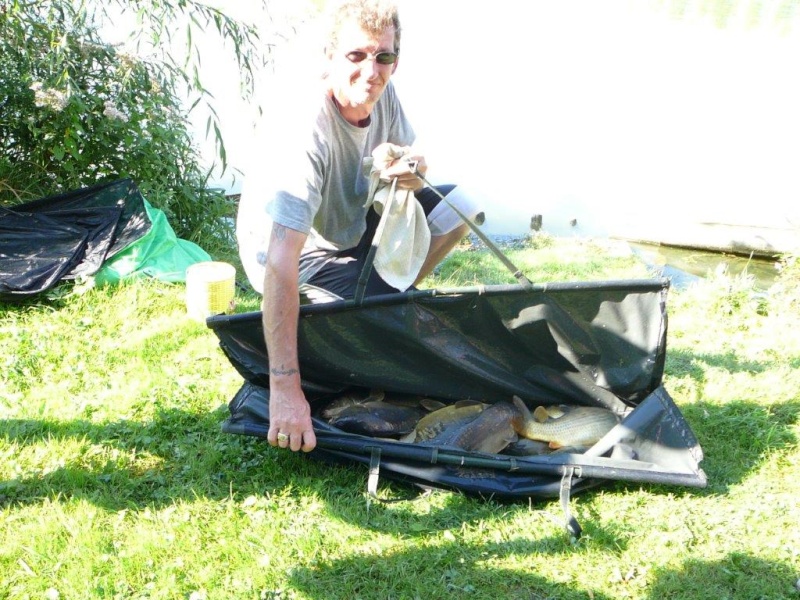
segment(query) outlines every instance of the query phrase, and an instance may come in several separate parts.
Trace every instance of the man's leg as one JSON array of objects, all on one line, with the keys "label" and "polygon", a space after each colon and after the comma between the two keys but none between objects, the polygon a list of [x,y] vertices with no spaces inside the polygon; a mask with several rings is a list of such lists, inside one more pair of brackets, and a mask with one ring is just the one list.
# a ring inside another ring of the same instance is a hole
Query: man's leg
[{"label": "man's leg", "polygon": [[469,228],[466,224],[462,224],[455,229],[447,233],[440,235],[432,235],[430,245],[429,251],[418,276],[414,283],[416,287],[422,280],[430,274],[433,270],[447,255],[469,232]]},{"label": "man's leg", "polygon": [[[431,273],[434,269],[447,255],[470,231],[469,227],[450,206],[449,202],[458,207],[460,211],[475,221],[479,226],[483,221],[484,217],[472,199],[455,186],[451,185],[436,186],[436,191],[430,188],[424,188],[416,193],[416,197],[422,206],[427,217],[431,235],[430,248],[419,274],[415,281],[415,286]],[[447,196],[447,202],[442,200],[439,194]]]}]

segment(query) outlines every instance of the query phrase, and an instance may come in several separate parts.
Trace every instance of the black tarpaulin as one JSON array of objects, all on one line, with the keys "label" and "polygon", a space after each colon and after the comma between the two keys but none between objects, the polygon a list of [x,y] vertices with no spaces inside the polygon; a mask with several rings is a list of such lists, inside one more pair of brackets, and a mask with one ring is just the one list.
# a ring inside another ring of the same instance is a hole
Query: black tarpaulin
[{"label": "black tarpaulin", "polygon": [[0,299],[6,300],[34,295],[50,289],[60,281],[96,273],[105,261],[147,233],[151,225],[145,210],[143,198],[133,180],[125,179],[40,199],[8,208],[0,208]]},{"label": "black tarpaulin", "polygon": [[[703,454],[694,434],[662,384],[667,335],[667,280],[637,280],[518,286],[504,286],[418,291],[368,298],[358,307],[350,300],[302,306],[298,331],[299,357],[303,388],[315,414],[332,398],[352,388],[424,395],[451,402],[471,398],[490,403],[509,400],[515,394],[531,405],[574,404],[609,407],[625,418],[587,452],[523,457],[462,451],[349,434],[315,417],[314,424],[319,446],[309,455],[323,460],[361,462],[385,475],[421,485],[498,496],[556,496],[586,488],[606,480],[626,480],[703,487],[707,481],[699,465]],[[259,313],[209,317],[207,324],[219,338],[222,349],[246,381],[230,403],[230,415],[223,425],[225,432],[266,438],[269,425],[268,361]]]}]

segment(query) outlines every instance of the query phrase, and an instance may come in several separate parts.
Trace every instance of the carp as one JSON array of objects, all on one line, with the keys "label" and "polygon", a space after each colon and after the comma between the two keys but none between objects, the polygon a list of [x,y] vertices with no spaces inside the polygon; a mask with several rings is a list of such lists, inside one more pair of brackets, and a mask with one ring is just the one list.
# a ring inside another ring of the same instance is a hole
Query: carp
[{"label": "carp", "polygon": [[321,412],[321,416],[332,425],[346,432],[373,437],[393,437],[409,434],[420,420],[431,411],[446,406],[438,401],[422,397],[397,395],[391,396],[381,391],[372,391],[365,396],[350,394],[334,399]]},{"label": "carp", "polygon": [[461,400],[445,406],[421,418],[412,431],[399,441],[414,443],[420,443],[434,438],[448,428],[456,424],[463,424],[470,421],[479,415],[488,405],[473,400]]},{"label": "carp", "polygon": [[548,442],[526,439],[528,438],[521,438],[510,444],[501,453],[514,456],[526,456],[551,455],[568,453],[575,454],[582,454],[588,450],[591,446],[564,446],[553,449]]},{"label": "carp", "polygon": [[320,413],[323,419],[329,421],[350,407],[372,401],[380,401],[384,399],[385,393],[380,390],[369,390],[364,396],[364,393],[352,392],[338,397],[327,403]]},{"label": "carp", "polygon": [[502,452],[509,455],[516,456],[532,456],[552,453],[552,450],[547,442],[527,439],[528,438],[519,438],[519,439],[509,444]]},{"label": "carp", "polygon": [[520,415],[518,409],[506,402],[498,402],[483,409],[473,417],[451,422],[439,433],[430,439],[420,442],[425,445],[446,446],[454,447],[469,451],[473,451],[496,454],[518,439],[515,429],[519,427]]},{"label": "carp", "polygon": [[531,440],[547,442],[552,450],[564,447],[590,447],[598,441],[620,421],[619,417],[610,410],[604,408],[580,406],[568,407],[559,407],[564,414],[556,418],[550,417],[543,422],[538,420],[519,397],[513,396],[513,404],[519,410],[522,420],[520,427],[517,431],[518,435]]}]

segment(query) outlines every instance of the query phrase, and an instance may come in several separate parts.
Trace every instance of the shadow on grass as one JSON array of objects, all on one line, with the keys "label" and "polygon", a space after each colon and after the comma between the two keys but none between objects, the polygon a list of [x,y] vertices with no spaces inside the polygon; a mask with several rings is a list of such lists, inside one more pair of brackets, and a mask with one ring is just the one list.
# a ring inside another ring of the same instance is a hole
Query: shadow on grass
[{"label": "shadow on grass", "polygon": [[687,352],[683,350],[669,350],[667,354],[666,367],[666,372],[686,375],[701,385],[706,382],[706,368],[711,367],[724,369],[731,373],[743,372],[750,373],[761,373],[767,371],[770,367],[761,362],[749,360],[743,362],[733,351],[717,354]]},{"label": "shadow on grass", "polygon": [[296,483],[294,475],[307,478],[322,477],[322,473],[309,473],[309,461],[297,456],[280,456],[256,440],[222,434],[219,429],[223,411],[201,414],[171,409],[159,411],[153,420],[147,423],[124,420],[108,423],[95,423],[83,420],[66,421],[9,419],[0,421],[0,438],[10,445],[15,458],[23,455],[27,446],[54,445],[53,455],[57,461],[64,451],[57,447],[73,444],[69,458],[62,458],[66,465],[44,472],[28,472],[20,463],[18,478],[0,482],[0,504],[34,504],[53,497],[82,498],[108,510],[167,505],[176,500],[200,497],[223,499],[239,493],[246,495],[283,488]]},{"label": "shadow on grass", "polygon": [[701,442],[705,456],[703,467],[709,479],[709,492],[724,493],[731,487],[741,483],[749,473],[765,462],[770,461],[774,452],[798,443],[793,427],[800,421],[800,401],[792,401],[775,405],[766,406],[744,401],[733,401],[721,406],[702,402],[682,407],[682,411]]},{"label": "shadow on grass", "polygon": [[788,564],[772,562],[735,551],[719,560],[709,561],[698,559],[688,559],[676,569],[660,569],[654,572],[653,583],[649,588],[647,598],[654,600],[666,598],[727,598],[733,600],[759,598],[796,598],[799,592],[795,587],[798,573]]},{"label": "shadow on grass", "polygon": [[590,597],[599,600],[612,598],[596,591],[590,596],[574,582],[556,583],[552,573],[541,574],[520,568],[518,564],[511,568],[496,565],[497,562],[512,563],[523,561],[532,553],[556,556],[571,552],[569,545],[545,540],[538,542],[511,540],[506,542],[474,545],[455,542],[433,545],[418,546],[402,551],[386,554],[357,554],[340,560],[324,561],[311,568],[302,567],[294,570],[290,575],[291,588],[309,598],[331,600],[349,598],[491,598],[585,600]]},{"label": "shadow on grass", "polygon": [[[0,440],[8,446],[12,469],[21,473],[18,477],[0,482],[0,506],[37,504],[55,498],[86,500],[109,511],[166,506],[178,500],[192,500],[201,497],[219,500],[231,499],[241,501],[248,497],[289,490],[294,494],[320,497],[326,501],[332,513],[356,525],[406,532],[411,511],[381,516],[381,503],[374,503],[372,512],[367,510],[366,491],[367,469],[361,465],[334,465],[272,448],[263,439],[221,433],[219,427],[226,414],[223,410],[202,414],[171,409],[158,411],[152,421],[144,423],[130,420],[102,423],[80,420],[67,421],[23,419],[0,420]],[[437,516],[426,515],[423,533],[437,528],[449,528],[463,519],[482,518],[496,512],[495,503],[453,494],[451,501]],[[46,471],[26,469],[26,454],[40,452],[42,446],[50,448],[51,462],[64,465]],[[391,493],[413,502],[424,491],[401,483],[381,480],[382,493],[397,485]],[[526,499],[519,507],[528,507]]]},{"label": "shadow on grass", "polygon": [[[363,597],[405,597],[434,598],[457,597],[488,598],[558,598],[562,600],[606,599],[631,596],[656,600],[667,598],[723,598],[736,599],[793,597],[797,593],[793,586],[796,576],[789,566],[738,553],[732,553],[717,561],[690,559],[680,565],[649,572],[634,568],[625,572],[610,560],[606,570],[613,596],[596,589],[586,588],[574,581],[555,581],[552,574],[540,574],[519,567],[526,557],[535,553],[555,556],[572,551],[557,544],[512,540],[507,542],[472,545],[455,542],[416,548],[390,554],[361,554],[296,569],[290,575],[291,586],[309,598],[328,599]],[[512,565],[507,568],[494,563]]]}]

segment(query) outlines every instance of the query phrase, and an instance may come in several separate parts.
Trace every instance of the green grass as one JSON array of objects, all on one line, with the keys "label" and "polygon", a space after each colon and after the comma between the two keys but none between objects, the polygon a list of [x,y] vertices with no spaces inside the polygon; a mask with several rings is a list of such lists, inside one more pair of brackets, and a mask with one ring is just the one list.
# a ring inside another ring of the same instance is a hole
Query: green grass
[{"label": "green grass", "polygon": [[[258,439],[222,434],[219,428],[241,379],[219,349],[213,332],[185,316],[184,286],[145,281],[0,307],[0,599],[80,598],[261,599],[508,598],[533,599],[796,599],[800,565],[800,449],[800,311],[797,267],[782,280],[782,290],[765,299],[755,295],[747,277],[718,276],[669,296],[670,328],[665,383],[704,447],[707,489],[615,483],[576,495],[572,507],[585,532],[577,543],[565,535],[558,501],[500,502],[441,492],[421,496],[401,484],[381,481],[379,495],[394,502],[366,504],[364,466],[334,467],[274,449]],[[594,241],[552,241],[508,254],[535,281],[644,277],[648,274],[635,260]],[[488,252],[461,250],[453,255],[426,285],[445,286],[514,281]],[[258,309],[256,296],[239,295],[239,311]]]},{"label": "green grass", "polygon": [[[577,238],[557,240],[542,232],[525,243],[516,243],[501,249],[511,262],[533,283],[598,279],[622,279],[648,276],[646,267],[633,257],[626,245],[607,241]],[[453,287],[483,284],[500,284],[517,283],[513,273],[503,265],[495,255],[486,249],[475,250],[466,245],[441,264],[423,285],[431,287]]]}]

